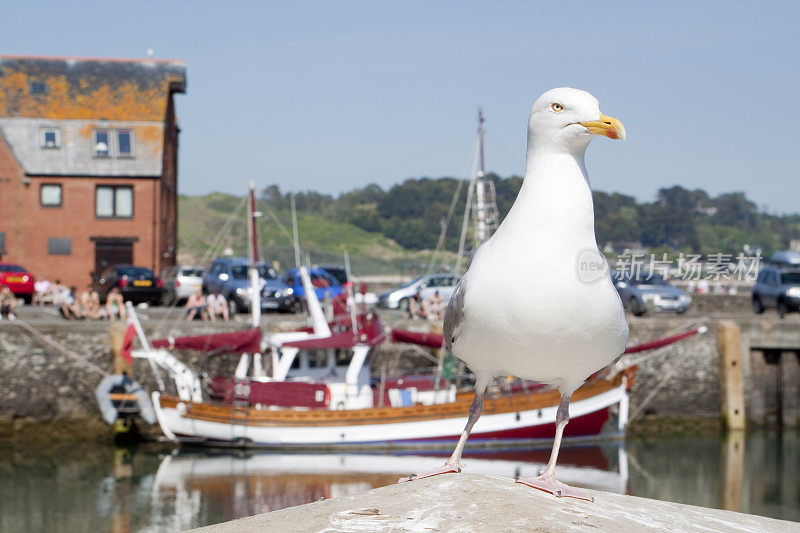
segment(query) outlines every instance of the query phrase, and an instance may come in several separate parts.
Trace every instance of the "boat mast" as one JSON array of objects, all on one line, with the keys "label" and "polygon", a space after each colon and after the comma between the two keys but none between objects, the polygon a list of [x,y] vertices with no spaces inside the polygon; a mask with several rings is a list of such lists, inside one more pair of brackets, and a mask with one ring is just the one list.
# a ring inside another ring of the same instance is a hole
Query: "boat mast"
[{"label": "boat mast", "polygon": [[[499,217],[495,199],[496,195],[493,181],[487,177],[485,167],[484,134],[484,118],[481,110],[478,112],[477,148],[473,160],[473,172],[469,183],[456,264],[455,272],[460,275],[462,259],[466,255],[470,256],[484,242],[489,239],[497,228]],[[466,242],[470,218],[474,227],[472,247],[468,252]]]},{"label": "boat mast", "polygon": [[475,203],[473,210],[475,221],[475,239],[474,250],[492,235],[497,228],[498,214],[495,199],[495,192],[494,183],[486,177],[484,143],[484,118],[481,110],[479,110],[478,119],[479,163],[475,185],[474,199]]},{"label": "boat mast", "polygon": [[254,182],[250,182],[249,203],[249,208],[248,212],[249,216],[248,233],[250,243],[249,250],[249,258],[250,302],[252,327],[260,327],[261,317],[260,292],[259,274],[257,266],[258,258],[256,218],[259,214],[255,208],[255,186]]}]

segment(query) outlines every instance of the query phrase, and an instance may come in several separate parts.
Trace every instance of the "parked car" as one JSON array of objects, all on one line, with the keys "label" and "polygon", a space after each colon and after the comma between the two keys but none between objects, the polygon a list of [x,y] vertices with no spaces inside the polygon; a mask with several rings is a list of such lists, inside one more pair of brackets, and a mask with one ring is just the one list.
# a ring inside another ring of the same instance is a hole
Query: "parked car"
[{"label": "parked car", "polygon": [[191,294],[202,288],[202,277],[204,268],[199,266],[187,266],[174,266],[164,269],[161,274],[161,278],[163,285],[163,290],[162,300],[164,304],[180,303],[185,301]]},{"label": "parked car", "polygon": [[[327,292],[331,299],[343,293],[344,287],[337,278],[321,268],[314,267],[308,269],[310,279],[312,284],[315,288],[315,293],[320,301],[324,300]],[[293,288],[294,294],[301,298],[305,297],[305,290],[300,277],[298,269],[290,269],[281,276],[282,281],[287,285]]]},{"label": "parked car", "polygon": [[341,265],[327,264],[321,264],[316,266],[325,271],[335,278],[342,285],[346,287],[350,281],[347,275],[347,271],[345,267]]},{"label": "parked car", "polygon": [[660,274],[643,272],[639,273],[633,273],[614,271],[612,278],[625,308],[636,316],[644,316],[650,307],[657,311],[668,311],[680,314],[685,313],[691,303],[691,297],[683,291],[665,281]]},{"label": "parked car", "polygon": [[22,298],[26,304],[30,304],[33,298],[35,277],[23,267],[16,264],[0,263],[0,287],[4,286],[8,286],[12,293],[19,298]]},{"label": "parked car", "polygon": [[[227,299],[230,313],[249,312],[250,307],[248,267],[249,259],[241,257],[221,257],[214,260],[202,277],[202,291],[207,294],[218,291]],[[256,265],[259,272],[261,297],[260,301],[262,310],[275,310],[287,312],[297,312],[300,308],[299,301],[292,288],[281,281],[275,269],[265,263],[261,262]]]},{"label": "parked car", "polygon": [[457,283],[460,277],[453,274],[433,274],[419,277],[402,286],[383,293],[378,297],[378,306],[390,309],[406,308],[409,300],[412,296],[418,292],[423,300],[430,298],[437,290],[445,303],[449,301],[455,289]]},{"label": "parked car", "polygon": [[790,269],[773,266],[766,266],[761,269],[752,290],[752,300],[754,313],[761,314],[766,308],[776,308],[782,319],[788,312],[800,310],[800,269],[794,268]]},{"label": "parked car", "polygon": [[131,301],[135,303],[146,302],[156,306],[160,303],[163,291],[163,284],[149,268],[124,264],[118,264],[107,268],[96,277],[93,283],[93,288],[98,292],[101,302],[105,301],[110,290],[114,287],[119,288],[125,301]]},{"label": "parked car", "polygon": [[795,267],[796,268],[800,267],[800,252],[789,250],[775,251],[770,258],[769,262],[779,266]]}]

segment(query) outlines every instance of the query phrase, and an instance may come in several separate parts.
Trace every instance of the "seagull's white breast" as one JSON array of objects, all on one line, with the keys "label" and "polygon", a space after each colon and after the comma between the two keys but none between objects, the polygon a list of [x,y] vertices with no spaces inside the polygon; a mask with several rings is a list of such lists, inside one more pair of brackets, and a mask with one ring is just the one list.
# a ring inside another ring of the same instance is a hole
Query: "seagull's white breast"
[{"label": "seagull's white breast", "polygon": [[479,373],[508,374],[553,384],[570,393],[592,373],[607,365],[621,354],[627,341],[628,328],[621,302],[608,274],[597,280],[582,280],[578,273],[578,259],[583,251],[590,250],[600,256],[595,242],[592,201],[582,162],[567,153],[547,156],[535,166],[536,171],[526,178],[515,205],[495,235],[479,249],[465,277],[464,316],[461,333],[453,347],[454,352]]}]

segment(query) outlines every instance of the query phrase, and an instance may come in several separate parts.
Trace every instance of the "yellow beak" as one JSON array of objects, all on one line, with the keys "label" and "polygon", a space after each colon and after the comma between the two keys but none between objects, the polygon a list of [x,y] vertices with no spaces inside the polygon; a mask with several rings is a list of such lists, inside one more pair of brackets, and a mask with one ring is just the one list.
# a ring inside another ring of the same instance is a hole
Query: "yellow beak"
[{"label": "yellow beak", "polygon": [[592,134],[605,136],[611,139],[625,140],[626,134],[624,126],[618,119],[602,114],[600,114],[600,119],[596,121],[579,122]]}]

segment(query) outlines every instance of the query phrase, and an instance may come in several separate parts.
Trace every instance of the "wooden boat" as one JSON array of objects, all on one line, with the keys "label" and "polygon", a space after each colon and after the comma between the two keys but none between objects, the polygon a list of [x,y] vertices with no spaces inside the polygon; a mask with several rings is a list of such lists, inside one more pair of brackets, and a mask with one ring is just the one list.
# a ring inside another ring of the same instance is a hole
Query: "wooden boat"
[{"label": "wooden boat", "polygon": [[[461,397],[451,402],[403,407],[377,407],[362,409],[258,409],[237,407],[232,404],[217,404],[188,402],[156,392],[152,396],[157,418],[166,436],[179,442],[202,445],[274,448],[301,447],[377,447],[410,446],[419,447],[449,445],[459,438],[472,399]],[[555,433],[555,417],[560,394],[555,390],[489,397],[485,403],[483,416],[474,429],[472,443],[477,444],[551,439]],[[628,409],[625,374],[619,374],[613,380],[598,379],[588,382],[574,394],[570,409],[571,423],[564,437],[598,437],[610,420],[609,435],[619,435],[624,431]]]}]

